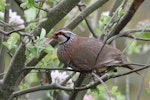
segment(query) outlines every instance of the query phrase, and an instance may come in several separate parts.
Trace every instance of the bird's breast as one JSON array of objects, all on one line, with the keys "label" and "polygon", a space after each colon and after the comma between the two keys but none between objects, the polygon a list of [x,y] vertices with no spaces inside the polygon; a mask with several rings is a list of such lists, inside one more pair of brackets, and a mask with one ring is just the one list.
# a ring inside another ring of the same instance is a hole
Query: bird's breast
[{"label": "bird's breast", "polygon": [[67,45],[63,44],[65,45],[60,45],[57,51],[58,59],[63,63],[66,65],[69,65],[70,61],[71,54],[70,45]]}]

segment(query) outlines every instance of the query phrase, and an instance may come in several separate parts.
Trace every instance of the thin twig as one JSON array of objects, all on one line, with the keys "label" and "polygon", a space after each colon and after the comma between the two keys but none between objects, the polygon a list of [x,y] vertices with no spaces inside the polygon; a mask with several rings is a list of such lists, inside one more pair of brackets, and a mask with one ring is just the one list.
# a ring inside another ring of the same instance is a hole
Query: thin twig
[{"label": "thin twig", "polygon": [[4,76],[7,72],[3,72],[5,73],[0,73],[0,76]]},{"label": "thin twig", "polygon": [[71,69],[61,68],[49,68],[45,67],[47,68],[41,67],[43,68],[38,68],[34,66],[26,66],[25,68],[20,71],[21,72],[29,70],[39,70],[37,71],[42,70],[40,71],[45,70],[43,71],[47,70],[46,71],[58,70],[65,71],[70,71],[79,72],[81,71]]},{"label": "thin twig", "polygon": [[[125,1],[120,0],[121,1],[115,0],[110,10],[109,16],[112,16],[115,12],[121,3],[123,2]],[[124,6],[127,1],[128,0],[124,0],[126,1],[125,2],[122,7],[124,7]]]},{"label": "thin twig", "polygon": [[18,24],[11,25],[8,23],[1,21],[0,22],[1,27],[2,26],[9,27],[14,27],[22,25],[26,25],[32,23],[37,22],[41,20],[42,20],[46,19],[44,18],[40,19],[42,18],[39,18],[35,19],[31,21]]},{"label": "thin twig", "polygon": [[101,78],[102,77],[99,77],[96,73],[92,72],[92,75],[97,78],[104,87],[108,96],[109,100],[111,100],[111,99],[110,90],[109,92],[108,88]]},{"label": "thin twig", "polygon": [[150,39],[146,38],[142,38],[134,36],[135,35],[125,35],[121,37],[126,37],[131,38],[135,40],[146,41],[150,41]]},{"label": "thin twig", "polygon": [[[70,71],[77,72],[81,72],[81,71],[72,69],[60,68],[56,68],[58,67],[54,68],[42,67],[37,68],[39,67],[31,66],[26,66],[25,68],[20,71],[21,72],[29,70],[36,70],[39,71],[39,70],[43,71],[41,70],[46,71],[58,70],[65,71]],[[128,63],[124,64],[115,64],[111,66],[119,66],[119,67],[127,65],[132,65],[141,66],[145,66],[145,64],[131,63]],[[86,73],[85,70],[84,72]],[[87,73],[89,73],[88,71]],[[82,71],[82,72],[83,72],[84,71]]]},{"label": "thin twig", "polygon": [[[129,50],[129,48],[135,40],[132,40],[130,44],[129,43],[127,47],[126,45],[126,49],[125,47],[124,50],[122,52],[124,53],[128,48]],[[143,30],[139,33],[144,33],[142,32],[146,29],[144,27]]]},{"label": "thin twig", "polygon": [[[89,20],[86,18],[84,19],[87,25],[87,26],[89,29],[94,38],[98,38],[98,37],[92,28],[92,26],[90,24]],[[78,7],[81,12],[82,10],[82,5],[78,4]]]},{"label": "thin twig", "polygon": [[[116,10],[110,20],[104,28],[102,32],[103,32],[104,35],[104,31],[109,30],[110,30],[110,29],[117,21],[117,24],[122,16],[118,16],[120,17],[116,19],[118,20],[114,22],[114,20],[117,20],[115,19],[116,15],[121,8],[122,8],[126,1],[127,0],[124,0],[121,4]],[[99,38],[100,39],[102,35],[100,35]],[[109,36],[108,35],[108,37],[109,37]]]},{"label": "thin twig", "polygon": [[150,65],[146,65],[145,67],[133,70],[125,73],[113,75],[109,77],[111,78],[114,78],[127,75],[132,73],[137,72],[139,71],[150,67]]},{"label": "thin twig", "polygon": [[[141,32],[139,33],[146,32],[150,32],[150,29],[149,28],[146,28],[142,29],[133,29],[121,32],[118,34],[110,38],[107,42],[108,43],[110,43],[114,40],[120,37],[122,37],[132,33]],[[130,37],[137,39],[138,40],[148,41],[149,39],[140,38],[133,36]]]},{"label": "thin twig", "polygon": [[[0,29],[0,33],[1,33],[5,35],[9,35],[15,32],[18,32],[24,30],[26,28],[22,28],[20,29],[16,29],[9,32],[8,32],[1,30]],[[30,36],[31,38],[32,35],[24,33],[18,33],[22,36]]]},{"label": "thin twig", "polygon": [[73,72],[65,79],[65,80],[60,83],[60,85],[64,85],[68,80],[69,82],[69,78],[70,79],[77,73]]},{"label": "thin twig", "polygon": [[129,83],[130,79],[129,81],[129,75],[127,75],[126,78],[126,100],[130,100],[130,81]]},{"label": "thin twig", "polygon": [[[137,99],[135,100],[140,100],[141,95],[144,83],[145,78],[147,74],[148,70],[144,70],[143,74],[141,78],[141,80],[139,86],[137,95]],[[150,64],[150,55],[147,61],[147,64]]]},{"label": "thin twig", "polygon": [[45,1],[45,0],[42,2],[40,2],[40,6],[39,4],[40,8],[37,13],[36,16],[36,18],[38,18],[41,10],[42,10],[43,5]]}]

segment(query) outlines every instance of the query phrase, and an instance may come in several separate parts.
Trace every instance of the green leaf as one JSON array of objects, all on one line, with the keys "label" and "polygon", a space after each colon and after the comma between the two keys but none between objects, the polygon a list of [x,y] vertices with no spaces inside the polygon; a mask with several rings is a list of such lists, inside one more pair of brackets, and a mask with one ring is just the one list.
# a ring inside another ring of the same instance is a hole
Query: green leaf
[{"label": "green leaf", "polygon": [[23,8],[23,9],[28,8],[34,7],[35,3],[34,0],[21,0],[24,2],[19,6]]},{"label": "green leaf", "polygon": [[113,86],[111,91],[112,93],[117,92],[118,88],[117,86]]},{"label": "green leaf", "polygon": [[37,82],[35,83],[39,82],[37,75],[37,73],[31,73],[27,75],[25,79],[26,82],[29,83],[34,83]]},{"label": "green leaf", "polygon": [[5,8],[6,4],[4,0],[0,0],[0,11],[4,12],[5,10]]},{"label": "green leaf", "polygon": [[124,13],[124,11],[121,7],[118,12],[118,17],[121,17]]},{"label": "green leaf", "polygon": [[6,42],[1,43],[6,47],[8,48],[8,43]]},{"label": "green leaf", "polygon": [[23,8],[23,9],[27,8],[27,4],[29,3],[25,2],[23,3],[19,6]]},{"label": "green leaf", "polygon": [[39,57],[39,52],[38,48],[35,47],[30,50],[33,55],[37,58]]},{"label": "green leaf", "polygon": [[34,0],[28,0],[28,1],[30,5],[30,7],[34,6],[35,3]]},{"label": "green leaf", "polygon": [[16,44],[20,38],[20,37],[21,36],[16,33],[12,33],[7,41],[8,42],[3,42],[4,47],[5,45],[10,51],[10,49],[14,49],[18,46]]},{"label": "green leaf", "polygon": [[32,7],[32,8],[25,10],[25,11],[24,14],[25,12],[25,17],[28,22],[34,20],[36,16],[36,9]]},{"label": "green leaf", "polygon": [[146,91],[149,95],[150,93],[150,89],[146,89]]},{"label": "green leaf", "polygon": [[128,54],[138,53],[141,52],[142,48],[142,45],[137,43],[137,41],[126,41],[129,43],[127,44],[131,46],[130,47],[128,51]]},{"label": "green leaf", "polygon": [[55,49],[51,46],[49,45],[45,47],[44,50],[47,54],[48,53],[53,50]]},{"label": "green leaf", "polygon": [[40,39],[45,38],[46,34],[46,30],[43,28],[42,28],[40,36]]},{"label": "green leaf", "polygon": [[100,19],[99,22],[99,26],[102,31],[106,25],[111,19],[111,18],[112,17],[108,16],[102,14]]},{"label": "green leaf", "polygon": [[117,95],[117,99],[115,100],[125,100],[125,96],[123,95]]},{"label": "green leaf", "polygon": [[143,32],[143,37],[146,38],[150,38],[150,32]]}]

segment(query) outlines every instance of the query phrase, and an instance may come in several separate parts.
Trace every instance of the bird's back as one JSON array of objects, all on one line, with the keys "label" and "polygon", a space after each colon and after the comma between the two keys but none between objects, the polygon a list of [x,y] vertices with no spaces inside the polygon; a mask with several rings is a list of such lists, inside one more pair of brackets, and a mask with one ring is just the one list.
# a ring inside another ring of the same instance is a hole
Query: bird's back
[{"label": "bird's back", "polygon": [[112,47],[112,46],[107,45],[106,44],[102,50],[102,52],[100,53],[98,58],[96,62],[96,59],[103,45],[103,42],[92,38],[80,37],[78,39],[78,43],[75,43],[74,47],[72,51],[73,51],[71,55],[71,61],[74,65],[78,66],[81,70],[85,70],[89,71],[94,69],[101,72],[102,71],[107,69],[107,66],[112,66],[110,65],[118,64],[122,62],[122,58],[121,57],[122,53],[118,50]]}]

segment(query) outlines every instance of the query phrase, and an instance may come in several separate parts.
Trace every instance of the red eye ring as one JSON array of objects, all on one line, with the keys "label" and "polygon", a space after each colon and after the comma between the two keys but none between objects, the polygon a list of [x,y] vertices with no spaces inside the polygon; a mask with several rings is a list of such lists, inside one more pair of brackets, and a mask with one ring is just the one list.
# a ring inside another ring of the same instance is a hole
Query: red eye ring
[{"label": "red eye ring", "polygon": [[64,33],[60,31],[60,32],[55,33],[52,37],[52,38],[57,39],[58,37],[58,35],[63,35]]},{"label": "red eye ring", "polygon": [[61,35],[65,33],[62,32],[58,32],[57,35]]}]

